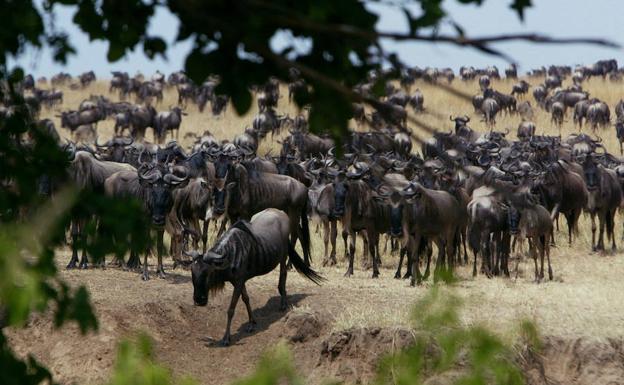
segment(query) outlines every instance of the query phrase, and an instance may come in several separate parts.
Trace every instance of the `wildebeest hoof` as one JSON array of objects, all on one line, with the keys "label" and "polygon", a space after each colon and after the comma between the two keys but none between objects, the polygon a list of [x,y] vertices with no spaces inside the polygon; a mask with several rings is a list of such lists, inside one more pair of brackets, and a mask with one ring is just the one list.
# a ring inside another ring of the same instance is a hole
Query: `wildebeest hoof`
[{"label": "wildebeest hoof", "polygon": [[149,278],[149,274],[147,273],[143,273],[142,275],[142,279],[143,281],[147,281],[151,278]]},{"label": "wildebeest hoof", "polygon": [[166,275],[164,271],[160,270],[159,272],[158,270],[158,277],[162,279],[166,279]]},{"label": "wildebeest hoof", "polygon": [[344,274],[344,278],[345,277],[349,278],[350,277],[354,274],[352,273],[354,272],[348,271]]},{"label": "wildebeest hoof", "polygon": [[406,279],[411,277],[412,276],[411,272],[407,271],[409,272],[407,272],[403,275],[403,279]]},{"label": "wildebeest hoof", "polygon": [[254,322],[247,323],[246,329],[245,329],[247,333],[251,333],[255,330],[256,324],[255,320]]},{"label": "wildebeest hoof", "polygon": [[75,269],[77,267],[75,262],[70,262],[66,267],[67,270]]},{"label": "wildebeest hoof", "polygon": [[84,270],[88,269],[88,264],[84,263],[83,265],[82,262],[79,266],[79,269]]},{"label": "wildebeest hoof", "polygon": [[401,279],[401,275],[400,272],[396,272],[394,276],[395,279]]},{"label": "wildebeest hoof", "polygon": [[379,276],[379,272],[373,272],[372,277],[373,278],[378,278]]},{"label": "wildebeest hoof", "polygon": [[230,339],[229,337],[225,337],[219,341],[218,344],[219,346],[224,347],[230,346]]}]

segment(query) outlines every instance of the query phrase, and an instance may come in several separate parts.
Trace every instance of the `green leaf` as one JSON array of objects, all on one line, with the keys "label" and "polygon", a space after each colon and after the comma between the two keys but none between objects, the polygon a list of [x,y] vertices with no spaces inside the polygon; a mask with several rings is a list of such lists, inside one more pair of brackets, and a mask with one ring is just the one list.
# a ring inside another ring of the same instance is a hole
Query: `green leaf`
[{"label": "green leaf", "polygon": [[516,11],[521,21],[524,21],[524,13],[525,9],[530,7],[533,5],[532,4],[531,0],[513,0],[511,6],[510,4],[510,8]]}]

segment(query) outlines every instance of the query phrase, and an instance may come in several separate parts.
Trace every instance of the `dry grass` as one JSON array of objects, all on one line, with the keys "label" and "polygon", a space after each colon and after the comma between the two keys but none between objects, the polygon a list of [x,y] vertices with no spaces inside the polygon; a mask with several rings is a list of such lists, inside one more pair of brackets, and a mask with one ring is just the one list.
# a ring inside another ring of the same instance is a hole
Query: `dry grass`
[{"label": "dry grass", "polygon": [[[552,252],[555,281],[537,285],[533,283],[532,262],[523,261],[520,265],[520,277],[516,279],[486,279],[483,275],[473,279],[470,268],[462,267],[458,270],[459,280],[455,290],[464,300],[463,320],[469,324],[482,324],[513,337],[517,319],[528,318],[537,321],[543,333],[552,335],[601,337],[624,336],[624,282],[621,278],[624,273],[624,261],[619,254],[611,255],[590,254],[590,232],[587,218],[582,218],[580,235],[571,248],[567,246],[564,222],[557,236],[559,247]],[[335,268],[319,268],[320,272],[330,280],[316,295],[321,302],[321,307],[332,315],[334,329],[368,325],[389,326],[405,325],[409,323],[410,305],[425,293],[423,288],[409,288],[407,282],[391,279],[398,257],[387,255],[383,257],[384,268],[380,280],[371,280],[369,271],[357,270],[354,278],[343,280],[344,262]],[[479,116],[475,115],[470,102],[442,91],[429,84],[417,84],[424,94],[426,111],[417,117],[424,122],[445,132],[452,128],[448,115],[465,114],[471,116],[471,127],[482,131],[486,129]],[[189,145],[191,140],[183,139],[185,133],[209,130],[219,139],[230,139],[250,125],[257,108],[255,104],[247,115],[240,117],[230,107],[222,117],[212,117],[209,111],[200,114],[193,105],[188,108],[189,115],[183,121],[180,136],[183,145]],[[584,88],[613,107],[620,97],[620,85],[596,79],[585,83]],[[65,90],[63,109],[75,108],[88,94],[108,94],[105,82],[98,82],[83,91]],[[557,134],[558,130],[551,125],[549,114],[534,107],[538,134]],[[510,128],[513,139],[520,117],[516,115],[499,117],[496,130]],[[611,128],[599,133],[609,151],[618,154],[619,148],[613,128]],[[315,292],[309,283],[298,277],[289,278],[289,289],[293,294],[300,291]],[[478,92],[478,83],[457,81],[452,85],[459,90],[471,94]],[[314,263],[318,266],[323,249],[320,234],[313,236]],[[175,89],[166,91],[164,101],[157,109],[163,110],[175,103],[177,96]],[[112,136],[113,121],[100,123],[98,129],[100,137],[105,138]],[[572,123],[571,111],[568,112],[562,131],[564,137],[577,130]],[[272,274],[255,280],[257,286],[273,285],[277,278]],[[280,113],[296,114],[294,107],[288,105],[284,95],[279,108]],[[502,81],[493,83],[495,88],[505,92],[510,92],[512,82]],[[261,155],[278,144],[266,141],[261,146]],[[302,303],[302,311],[320,307],[317,302]],[[53,117],[55,111],[44,111],[43,116],[53,118],[59,127],[58,120]],[[125,274],[114,279],[137,279]],[[622,218],[618,215],[616,228],[621,229]],[[419,128],[412,127],[414,132],[427,137]],[[338,241],[338,256],[343,255],[343,248]],[[68,131],[62,131],[62,136],[69,136]],[[534,106],[533,97],[527,97]],[[84,274],[87,281],[90,274]]]}]

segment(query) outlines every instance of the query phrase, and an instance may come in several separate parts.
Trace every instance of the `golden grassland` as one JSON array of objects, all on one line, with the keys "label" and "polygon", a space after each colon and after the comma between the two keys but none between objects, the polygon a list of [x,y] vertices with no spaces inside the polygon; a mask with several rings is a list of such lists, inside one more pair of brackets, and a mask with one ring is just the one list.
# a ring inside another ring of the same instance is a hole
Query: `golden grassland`
[{"label": "golden grassland", "polygon": [[[579,235],[571,247],[567,245],[567,231],[564,219],[556,236],[558,246],[552,251],[552,257],[555,280],[537,285],[533,281],[533,262],[520,257],[518,278],[513,278],[516,273],[514,259],[511,279],[500,278],[488,279],[483,276],[472,278],[471,267],[459,267],[458,272],[459,279],[452,290],[464,299],[463,320],[470,324],[483,324],[512,337],[518,320],[524,318],[536,320],[543,333],[551,335],[601,337],[624,336],[624,260],[620,253],[600,254],[590,253],[591,235],[588,218],[582,216]],[[426,292],[421,288],[410,288],[407,282],[392,279],[398,258],[389,252],[382,256],[383,266],[381,279],[369,279],[371,271],[361,270],[357,261],[355,277],[342,279],[342,274],[346,268],[342,260],[337,267],[319,267],[323,249],[321,234],[314,233],[313,238],[314,265],[330,280],[324,285],[322,299],[339,304],[333,318],[333,327],[337,330],[355,326],[395,326],[409,324],[410,305]],[[466,114],[471,117],[470,127],[479,131],[486,131],[485,125],[474,111],[469,101],[450,94],[430,84],[417,83],[425,97],[425,112],[415,117],[423,122],[444,132],[453,128],[448,115]],[[250,125],[257,110],[255,103],[245,116],[237,116],[231,106],[221,117],[213,117],[208,109],[201,115],[193,105],[189,105],[180,130],[180,142],[185,146],[190,145],[191,139],[184,139],[185,133],[208,130],[219,139],[231,139]],[[60,109],[76,108],[80,102],[91,94],[101,94],[116,100],[116,95],[108,95],[108,83],[100,80],[84,90],[74,91],[64,88],[65,96],[62,106],[42,112],[42,117],[53,118],[59,128],[61,123],[53,116]],[[607,102],[611,108],[624,96],[624,85],[593,78],[582,85],[591,95]],[[550,122],[549,114],[538,108],[532,97],[527,95],[534,109],[538,134],[558,135],[558,130]],[[520,121],[519,115],[498,116],[495,130],[502,131],[509,127],[511,138],[515,138],[515,129]],[[619,154],[619,148],[614,129],[611,127],[598,132],[610,153]],[[456,80],[451,86],[471,96],[479,91],[477,83]],[[310,291],[310,284],[293,274],[288,283],[290,292],[296,292],[300,289]],[[168,89],[157,110],[165,110],[177,101],[176,89]],[[283,88],[278,113],[297,114],[294,106],[288,105],[286,88]],[[98,135],[104,140],[113,134],[113,122],[109,120],[98,124]],[[561,132],[564,137],[579,130],[572,123],[572,111],[568,110]],[[494,88],[507,93],[511,90],[512,80],[493,81]],[[259,154],[278,148],[278,144],[269,138],[260,145]],[[616,233],[620,248],[624,247],[621,237],[624,218],[616,217]],[[275,272],[268,276],[256,279],[256,285],[275,285]],[[416,135],[426,138],[431,136],[420,128],[407,124]],[[344,255],[339,236],[338,257]],[[61,136],[69,137],[69,131],[61,130]],[[95,271],[83,275],[86,282]],[[308,311],[307,304],[296,311]],[[528,79],[534,86],[539,80]],[[146,285],[158,284],[154,280]],[[362,254],[358,250],[356,259]]]}]

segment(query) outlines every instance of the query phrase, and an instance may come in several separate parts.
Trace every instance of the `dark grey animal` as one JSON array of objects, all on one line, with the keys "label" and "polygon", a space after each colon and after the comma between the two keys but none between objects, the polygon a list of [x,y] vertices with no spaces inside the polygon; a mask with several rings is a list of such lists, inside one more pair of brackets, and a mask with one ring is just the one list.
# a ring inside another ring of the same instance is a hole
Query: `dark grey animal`
[{"label": "dark grey animal", "polygon": [[254,216],[250,222],[238,221],[223,235],[209,251],[202,255],[197,253],[193,258],[192,265],[193,299],[196,306],[205,306],[208,301],[208,294],[222,289],[226,281],[231,283],[234,289],[227,313],[227,324],[224,336],[220,342],[224,347],[231,343],[230,327],[238,300],[241,295],[249,317],[248,331],[252,331],[256,325],[245,284],[251,278],[267,274],[280,265],[278,289],[281,297],[280,310],[285,311],[288,307],[286,290],[287,260],[291,263],[297,271],[316,284],[320,284],[324,279],[307,266],[294,249],[294,243],[289,238],[290,221],[288,215],[278,209],[266,209]]},{"label": "dark grey animal", "polygon": [[[231,222],[241,219],[248,219],[254,214],[267,208],[276,208],[287,212],[291,220],[291,238],[293,242],[300,239],[306,263],[309,264],[310,258],[310,239],[307,212],[308,198],[307,188],[300,182],[288,176],[257,171],[249,165],[239,164],[230,164],[227,169],[224,186],[215,185],[213,211],[218,215],[225,214]],[[217,178],[220,178],[219,173],[217,168]]]},{"label": "dark grey animal", "polygon": [[[621,203],[622,197],[622,191],[617,176],[613,170],[607,169],[595,161],[592,155],[586,157],[582,165],[584,173],[585,182],[589,193],[588,198],[587,211],[589,212],[592,224],[592,251],[604,250],[604,240],[603,235],[606,226],[607,238],[612,240],[612,249],[615,250],[616,246],[614,232],[614,222],[615,214]],[[596,230],[595,217],[598,216],[599,222],[599,230],[598,241],[596,244]]]},{"label": "dark grey animal", "polygon": [[481,111],[484,117],[485,122],[489,126],[495,125],[496,121],[495,122],[496,116],[500,110],[500,107],[496,100],[492,98],[486,98],[483,102],[481,107]]},{"label": "dark grey animal", "polygon": [[[167,216],[173,205],[172,191],[176,188],[185,186],[188,181],[186,176],[180,177],[172,173],[164,172],[159,168],[143,167],[139,170],[121,171],[113,174],[106,179],[104,185],[104,190],[107,195],[118,198],[123,197],[136,199],[142,203],[145,213],[151,220],[152,227],[156,235],[156,251],[158,260],[157,273],[160,278],[166,278],[162,262],[164,230]],[[147,257],[153,252],[150,244],[144,256],[142,279],[149,280]],[[132,252],[128,263],[129,267],[136,267],[138,260],[138,255]],[[149,232],[150,228],[145,230]]]}]

